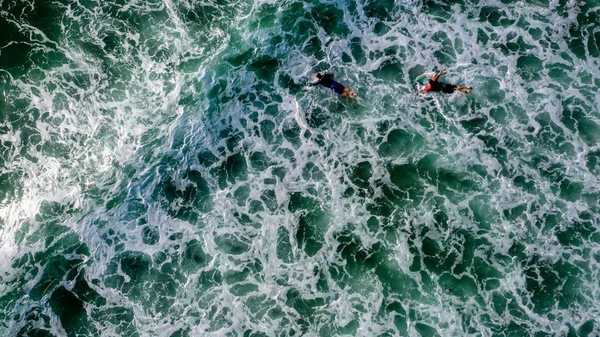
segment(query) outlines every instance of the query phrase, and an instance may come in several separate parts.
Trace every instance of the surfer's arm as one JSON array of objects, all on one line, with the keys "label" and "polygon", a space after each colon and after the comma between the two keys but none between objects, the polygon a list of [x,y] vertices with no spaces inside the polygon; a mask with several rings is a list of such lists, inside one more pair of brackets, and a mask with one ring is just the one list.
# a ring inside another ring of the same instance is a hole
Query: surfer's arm
[{"label": "surfer's arm", "polygon": [[446,70],[448,69],[444,68],[431,80],[436,81],[437,81],[441,75],[442,75],[445,70]]}]

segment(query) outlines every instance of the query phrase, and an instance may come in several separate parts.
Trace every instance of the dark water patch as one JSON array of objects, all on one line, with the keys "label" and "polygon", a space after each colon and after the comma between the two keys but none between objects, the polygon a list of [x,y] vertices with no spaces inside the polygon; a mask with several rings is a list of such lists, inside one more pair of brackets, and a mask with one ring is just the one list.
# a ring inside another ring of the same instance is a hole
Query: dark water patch
[{"label": "dark water patch", "polygon": [[540,77],[539,72],[543,70],[543,61],[537,57],[533,55],[525,55],[527,56],[522,56],[517,59],[517,72],[524,80],[529,81],[539,81]]},{"label": "dark water patch", "polygon": [[298,124],[291,124],[291,123],[283,126],[282,133],[283,137],[296,149],[300,148],[302,144],[302,139],[301,135],[302,131]]},{"label": "dark water patch", "polygon": [[520,220],[524,220],[526,219],[527,209],[527,205],[522,204],[511,208],[508,208],[503,211],[504,218],[510,222],[515,222]]},{"label": "dark water patch", "polygon": [[403,76],[404,72],[403,71],[403,67],[401,63],[395,60],[389,60],[381,63],[381,64],[377,70],[373,71],[373,75],[377,78],[387,81],[393,81],[404,84],[405,82]]},{"label": "dark water patch", "polygon": [[265,81],[268,83],[272,83],[274,79],[275,75],[279,68],[279,64],[278,60],[267,55],[263,55],[255,59],[248,67],[249,70],[255,73],[258,79]]},{"label": "dark water patch", "polygon": [[346,37],[351,33],[344,21],[344,12],[333,4],[319,3],[313,7],[311,11],[311,15],[317,26],[322,27],[328,36],[339,36],[342,38]]},{"label": "dark water patch", "polygon": [[373,172],[373,168],[370,162],[364,162],[358,163],[355,167],[347,169],[347,175],[350,179],[354,185],[362,189],[370,187],[370,180],[372,176]]},{"label": "dark water patch", "polygon": [[420,178],[417,166],[413,164],[405,164],[403,165],[388,165],[387,168],[391,182],[400,190],[396,190],[388,187],[383,190],[386,198],[392,202],[397,203],[409,202],[418,203],[423,196],[423,191],[424,185]]},{"label": "dark water patch", "polygon": [[335,238],[338,243],[336,251],[342,258],[345,262],[345,264],[342,268],[347,275],[336,279],[344,284],[352,283],[351,280],[353,278],[369,272],[376,268],[381,261],[378,257],[382,247],[378,244],[368,250],[364,248],[359,237],[349,232],[338,233]]},{"label": "dark water patch", "polygon": [[250,249],[250,245],[246,242],[237,236],[232,234],[226,234],[219,236],[215,237],[215,243],[218,249],[224,253],[234,255],[238,255],[242,254],[246,252]]},{"label": "dark water patch", "polygon": [[198,217],[199,212],[206,212],[212,210],[212,202],[210,199],[210,190],[206,182],[203,178],[200,172],[194,170],[186,172],[185,179],[190,183],[184,184],[185,188],[181,189],[179,184],[172,177],[166,176],[157,187],[153,195],[160,201],[164,197],[163,206],[173,217],[195,221]]},{"label": "dark water patch", "polygon": [[136,283],[140,283],[149,278],[150,267],[152,266],[152,261],[151,257],[146,254],[137,252],[129,252],[121,255],[121,258],[119,259],[120,269],[130,278],[129,282]]},{"label": "dark water patch", "polygon": [[593,242],[594,244],[593,234],[598,232],[594,222],[589,213],[584,213],[580,215],[581,220],[574,221],[570,224],[560,227],[555,234],[560,244],[573,247],[585,247],[589,243]]},{"label": "dark water patch", "polygon": [[28,326],[20,330],[18,334],[17,333],[17,337],[55,337],[49,330],[34,328],[32,328]]},{"label": "dark water patch", "polygon": [[218,162],[220,160],[210,151],[206,150],[201,152],[198,155],[198,162],[203,166],[206,168],[211,168],[214,164]]},{"label": "dark water patch", "polygon": [[[470,270],[472,267],[474,270],[472,274],[479,286],[481,284],[491,271],[489,268],[485,269],[486,265],[475,263],[479,261],[484,262],[479,258],[475,258],[475,251],[484,251],[486,248],[491,246],[489,241],[477,236],[470,232],[465,230],[456,230],[451,237],[449,243],[452,249],[458,252],[457,263],[449,270],[455,275],[459,275]],[[484,266],[481,270],[477,267]]]},{"label": "dark water patch", "polygon": [[598,151],[590,151],[586,156],[586,165],[589,171],[592,173],[600,174],[600,150],[596,150]]},{"label": "dark water patch", "polygon": [[322,181],[326,180],[326,176],[325,175],[314,163],[310,162],[304,166],[304,167],[302,171],[302,175],[305,181]]},{"label": "dark water patch", "polygon": [[249,156],[250,166],[250,167],[256,171],[257,172],[263,172],[268,169],[271,165],[271,161],[269,157],[263,152],[254,152]]},{"label": "dark water patch", "polygon": [[563,106],[564,107],[561,121],[572,131],[577,133],[585,143],[592,147],[600,141],[600,126],[595,122],[590,119],[585,111],[591,111],[593,110],[578,98],[572,97],[564,101]]},{"label": "dark water patch", "polygon": [[[596,57],[598,54],[598,46],[599,46],[595,28],[600,20],[600,14],[596,11],[592,11],[590,7],[593,6],[597,6],[597,4],[591,4],[585,0],[577,3],[579,11],[576,22],[569,26],[568,45],[569,49],[579,58],[586,61],[586,52],[589,52],[590,56]],[[586,42],[586,36],[588,40]]]},{"label": "dark water patch", "polygon": [[463,127],[469,132],[473,134],[477,134],[481,131],[492,131],[492,126],[488,124],[488,119],[487,117],[482,115],[482,116],[477,117],[467,120],[463,120],[460,122]]},{"label": "dark water patch", "polygon": [[[47,336],[45,337],[54,336],[47,329],[51,329],[50,317],[44,313],[44,308],[36,305],[27,310],[27,312],[23,314],[15,314],[13,318],[18,322],[16,325],[21,327],[15,336],[21,336],[25,337],[32,336]],[[11,322],[7,319],[11,313],[7,311],[5,317],[3,312],[0,316],[3,320],[3,323],[0,323],[0,328],[7,332],[9,327],[6,323]],[[7,308],[0,297],[0,304],[5,310]],[[19,297],[14,297],[12,298],[16,299]]]},{"label": "dark water patch", "polygon": [[135,323],[133,310],[129,308],[119,307],[110,307],[95,311],[92,314],[92,318],[102,326],[105,327],[116,327],[116,332],[122,336],[140,337],[141,336]]},{"label": "dark water patch", "polygon": [[438,31],[431,36],[431,40],[438,43],[439,49],[434,52],[434,56],[438,59],[439,63],[443,65],[449,65],[455,63],[456,55],[453,44],[446,33],[442,31]]},{"label": "dark water patch", "polygon": [[388,25],[380,21],[381,22],[377,22],[374,27],[373,32],[375,34],[378,36],[383,36],[388,33],[391,29]]},{"label": "dark water patch", "polygon": [[300,324],[303,328],[303,330],[309,328],[309,326],[316,323],[315,319],[316,311],[323,307],[329,303],[328,299],[318,297],[311,299],[306,299],[302,297],[301,293],[297,290],[293,288],[287,291],[286,298],[286,305],[294,309],[302,318]]},{"label": "dark water patch", "polygon": [[438,333],[436,328],[422,323],[415,323],[415,328],[419,333],[422,337],[437,337],[441,336]]},{"label": "dark water patch", "polygon": [[229,291],[235,296],[242,297],[246,296],[251,293],[258,291],[258,287],[256,284],[252,283],[243,283],[239,284],[236,284],[229,287]]},{"label": "dark water patch", "polygon": [[147,225],[142,228],[142,241],[144,244],[151,245],[156,245],[160,240],[160,235],[158,229],[158,227],[149,225]]},{"label": "dark water patch", "polygon": [[236,200],[238,205],[241,206],[245,205],[250,195],[250,187],[248,186],[241,186],[235,190],[233,194],[234,199]]},{"label": "dark water patch", "polygon": [[294,260],[293,248],[290,241],[291,237],[289,232],[287,228],[283,227],[279,227],[277,233],[277,258],[286,263],[292,263]]},{"label": "dark water patch", "polygon": [[269,335],[265,333],[261,332],[257,332],[252,330],[245,330],[243,336],[244,337],[268,337]]},{"label": "dark water patch", "polygon": [[568,179],[563,179],[560,184],[560,197],[565,200],[574,202],[580,199],[582,191],[584,187],[583,183],[577,182],[572,181]]},{"label": "dark water patch", "polygon": [[318,210],[314,210],[311,212],[300,216],[298,224],[298,229],[296,233],[296,239],[298,243],[304,250],[308,256],[312,256],[318,253],[324,245],[324,235],[326,231],[327,225],[329,222],[329,217],[325,212]]},{"label": "dark water patch", "polygon": [[579,24],[575,24],[570,26],[569,31],[569,35],[568,46],[572,53],[577,57],[582,60],[586,60],[586,47],[582,35]]},{"label": "dark water patch", "polygon": [[208,3],[200,2],[194,2],[191,6],[187,3],[183,3],[179,9],[185,22],[191,28],[191,31],[204,32],[217,28],[225,28],[227,24],[230,24],[237,15],[245,12],[248,7],[246,2],[231,2],[221,1]]},{"label": "dark water patch", "polygon": [[243,52],[227,58],[225,60],[234,67],[236,68],[247,64],[252,59],[254,55],[254,49],[250,49]]},{"label": "dark water patch", "polygon": [[396,301],[389,301],[389,303],[384,302],[380,308],[379,316],[386,317],[393,316],[394,324],[400,335],[407,335],[407,313],[400,302]]},{"label": "dark water patch", "polygon": [[210,101],[210,106],[211,110],[216,114],[222,111],[221,103],[225,103],[231,100],[233,98],[227,94],[229,94],[227,81],[223,79],[219,79],[210,89],[206,95],[206,96]]},{"label": "dark water patch", "polygon": [[589,33],[588,38],[587,44],[588,50],[591,56],[596,58],[600,57],[600,32],[590,32],[591,28],[589,28],[588,33]]},{"label": "dark water patch", "polygon": [[553,79],[556,84],[561,84],[563,88],[567,88],[571,85],[573,80],[569,73],[571,70],[570,66],[560,63],[555,63],[553,64],[549,64],[545,67],[549,70],[548,72],[548,76]]},{"label": "dark water patch", "polygon": [[157,41],[154,31],[150,29],[155,26],[161,26],[167,28],[172,24],[166,6],[160,6],[157,4],[148,3],[148,10],[142,11],[134,6],[127,6],[127,4],[107,3],[103,9],[103,14],[124,24],[140,34],[140,42],[156,52]]},{"label": "dark water patch", "polygon": [[478,285],[486,290],[491,290],[496,289],[500,286],[500,282],[504,277],[503,273],[491,265],[489,264],[488,260],[477,257],[473,258],[473,273],[476,281]]},{"label": "dark water patch", "polygon": [[248,167],[246,159],[244,155],[237,153],[239,154],[234,154],[228,157],[225,162],[221,165],[219,169],[215,172],[218,178],[219,186],[222,189],[226,188],[230,184],[234,184],[239,181],[247,180],[247,167]]},{"label": "dark water patch", "polygon": [[554,183],[551,188],[556,195],[559,191],[556,185],[560,185],[565,178],[566,174],[566,168],[561,164],[557,163],[553,163],[550,158],[544,154],[540,153],[535,153],[531,155],[530,161],[526,163],[538,171],[541,177],[550,181]]},{"label": "dark water patch", "polygon": [[84,306],[84,302],[64,287],[60,287],[52,293],[49,302],[50,306],[59,319],[63,328],[69,337],[85,335],[96,334],[97,332],[94,326],[88,323],[88,317]]},{"label": "dark water patch", "polygon": [[[53,291],[55,287],[64,281],[71,281],[75,279],[78,272],[78,268],[82,265],[83,261],[82,259],[69,259],[62,255],[57,254],[57,252],[48,252],[44,253],[36,253],[33,263],[35,261],[45,266],[42,276],[39,281],[29,292],[29,296],[34,300],[39,301],[45,296]],[[67,255],[77,253],[77,247],[72,247],[60,253]],[[20,263],[17,259],[16,264]]]},{"label": "dark water patch", "polygon": [[514,24],[515,20],[509,18],[506,12],[502,9],[497,7],[491,6],[483,6],[480,11],[479,16],[479,22],[486,22],[490,23],[493,27],[507,27]]},{"label": "dark water patch", "polygon": [[290,94],[295,96],[300,94],[304,91],[306,87],[305,87],[304,83],[299,82],[297,83],[291,76],[286,73],[284,73],[280,72],[278,78],[278,85],[282,88],[289,90]]},{"label": "dark water patch", "polygon": [[371,0],[365,5],[363,9],[366,16],[370,18],[374,18],[378,20],[385,21],[391,20],[395,16],[396,10],[396,5],[395,1],[391,0],[380,0],[382,1]]},{"label": "dark water patch", "polygon": [[544,265],[535,265],[525,270],[524,273],[526,277],[526,287],[531,296],[534,311],[538,314],[546,314],[550,312],[555,305],[560,286],[562,285],[562,281],[560,280],[558,275],[550,266]]},{"label": "dark water patch", "polygon": [[440,275],[447,271],[450,271],[455,263],[458,253],[450,248],[447,252],[444,246],[435,240],[425,236],[422,240],[422,250],[424,266],[430,271],[438,275]]},{"label": "dark water patch", "polygon": [[224,273],[223,277],[224,281],[228,284],[234,284],[246,281],[248,278],[252,273],[252,270],[248,267],[246,267],[240,270],[228,270],[228,271]]},{"label": "dark water patch", "polygon": [[[280,21],[281,27],[284,32],[293,32],[298,25],[298,23],[310,18],[306,10],[303,2],[295,2],[284,8],[281,12],[281,17]],[[290,33],[290,39],[292,36]]]},{"label": "dark water patch", "polygon": [[177,331],[170,335],[170,337],[189,337],[190,335],[190,329],[188,328],[182,328],[178,330]]},{"label": "dark water patch", "polygon": [[478,191],[480,190],[475,181],[468,178],[469,174],[456,172],[449,169],[442,168],[437,165],[438,155],[427,155],[420,160],[417,165],[417,169],[421,178],[425,181],[437,187],[440,193],[444,194],[450,197],[454,196],[456,192],[472,193],[474,191]]},{"label": "dark water patch", "polygon": [[204,266],[206,266],[211,259],[210,255],[207,254],[203,251],[201,243],[198,240],[194,239],[187,242],[185,248],[180,264],[183,271],[187,273],[194,273]]},{"label": "dark water patch", "polygon": [[423,12],[429,15],[435,20],[441,23],[446,23],[451,17],[453,13],[452,6],[457,1],[451,0],[428,0],[423,2]]},{"label": "dark water patch", "polygon": [[467,300],[477,294],[478,290],[477,284],[475,282],[471,277],[465,275],[461,277],[455,276],[448,273],[445,273],[440,276],[439,281],[439,285],[452,295],[460,298],[464,300]]},{"label": "dark water patch", "polygon": [[203,292],[211,288],[221,285],[224,281],[222,273],[218,270],[211,269],[206,271],[201,272],[200,275],[198,284]]},{"label": "dark water patch", "polygon": [[86,278],[85,270],[82,269],[76,279],[75,285],[73,287],[72,292],[80,299],[84,302],[91,304],[98,308],[99,307],[103,306],[107,303],[106,299],[102,297],[99,293],[90,286]]},{"label": "dark water patch", "polygon": [[386,137],[379,147],[378,152],[382,157],[396,157],[418,151],[423,145],[425,141],[423,137],[417,133],[413,134],[401,129],[396,129],[389,132]]},{"label": "dark water patch", "polygon": [[496,219],[500,219],[500,215],[496,209],[489,204],[489,198],[485,196],[474,198],[469,202],[469,207],[472,212],[472,217],[477,223],[480,230],[485,231],[490,230],[495,223],[496,223]]},{"label": "dark water patch", "polygon": [[[184,274],[194,270],[194,253],[187,246],[184,255],[172,254],[169,262],[165,253],[157,253],[153,258],[142,252],[126,251],[117,255],[108,265],[106,276],[104,282],[108,287],[117,290],[130,299],[148,307],[146,308],[160,312],[168,312],[172,306],[182,283],[186,280]],[[118,270],[123,273],[119,275]]]},{"label": "dark water patch", "polygon": [[276,124],[272,121],[267,119],[260,122],[260,128],[261,138],[270,144],[281,144],[282,138],[277,129]]},{"label": "dark water patch", "polygon": [[[2,37],[0,37],[0,43],[4,46],[2,55],[0,53],[0,63],[5,70],[9,71],[14,76],[19,76],[27,72],[26,71],[32,64],[28,56],[32,51],[34,47],[21,35],[19,29],[15,25],[7,23],[3,20],[0,24],[0,28],[3,32]],[[8,45],[11,41],[13,44]]]},{"label": "dark water patch", "polygon": [[267,29],[273,27],[278,20],[278,13],[286,6],[282,6],[279,4],[262,4],[256,14],[257,21],[251,23],[249,27],[252,30],[263,29]]},{"label": "dark water patch", "polygon": [[505,56],[514,55],[524,55],[531,51],[535,50],[538,47],[526,43],[522,36],[517,37],[517,33],[509,33],[506,37],[506,43],[498,42],[500,43],[494,43],[493,47],[501,51]]},{"label": "dark water patch", "polygon": [[361,39],[357,37],[353,38],[352,38],[349,45],[352,57],[353,57],[355,63],[360,66],[365,65],[367,61],[367,57],[366,53],[363,48],[363,44]]},{"label": "dark water patch", "polygon": [[[35,1],[31,4],[18,1],[6,1],[0,4],[2,11],[12,19],[16,19],[21,25],[25,23],[38,29],[49,39],[55,43],[59,43],[62,37],[62,31],[60,23],[62,23],[63,11],[60,5],[54,2],[40,1]],[[0,24],[0,29],[3,33],[0,39],[0,45],[6,46],[0,56],[0,63],[3,67],[7,67],[12,74],[17,76],[26,72],[26,69],[35,64],[29,57],[36,48],[36,44],[43,45],[42,37],[25,27],[17,27],[15,23],[4,20]],[[46,54],[43,52],[37,52],[37,55]]]},{"label": "dark water patch", "polygon": [[[7,173],[0,173],[0,179],[3,183],[0,186],[0,204],[4,203],[5,201],[20,197],[21,193],[17,187],[19,183],[23,178],[22,174],[18,172],[9,172]],[[0,230],[3,226],[3,222],[0,222]],[[4,164],[0,160],[0,165]],[[1,152],[0,156],[2,156]]]}]

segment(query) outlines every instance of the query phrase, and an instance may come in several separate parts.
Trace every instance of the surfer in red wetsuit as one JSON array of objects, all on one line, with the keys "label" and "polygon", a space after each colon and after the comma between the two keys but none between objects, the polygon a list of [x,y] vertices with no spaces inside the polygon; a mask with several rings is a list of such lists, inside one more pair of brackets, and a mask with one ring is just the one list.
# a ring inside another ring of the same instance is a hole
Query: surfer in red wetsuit
[{"label": "surfer in red wetsuit", "polygon": [[314,82],[309,84],[311,86],[315,86],[320,84],[345,97],[353,99],[357,98],[357,94],[350,89],[345,87],[341,84],[333,80],[333,74],[323,74],[317,73],[313,75]]},{"label": "surfer in red wetsuit", "polygon": [[431,79],[428,79],[428,85],[424,88],[424,92],[434,91],[440,91],[446,93],[452,93],[456,91],[459,91],[463,93],[471,93],[473,87],[462,85],[455,85],[438,82],[439,78],[447,68],[443,68],[438,74]]}]

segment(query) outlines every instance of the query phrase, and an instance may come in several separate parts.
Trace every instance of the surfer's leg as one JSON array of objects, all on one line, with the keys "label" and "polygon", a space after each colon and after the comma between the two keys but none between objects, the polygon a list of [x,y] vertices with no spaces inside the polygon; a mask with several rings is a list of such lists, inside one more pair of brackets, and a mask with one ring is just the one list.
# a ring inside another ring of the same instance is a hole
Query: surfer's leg
[{"label": "surfer's leg", "polygon": [[348,88],[344,88],[342,95],[342,96],[347,97],[352,99],[356,99],[357,97],[356,93],[352,91],[352,90]]}]

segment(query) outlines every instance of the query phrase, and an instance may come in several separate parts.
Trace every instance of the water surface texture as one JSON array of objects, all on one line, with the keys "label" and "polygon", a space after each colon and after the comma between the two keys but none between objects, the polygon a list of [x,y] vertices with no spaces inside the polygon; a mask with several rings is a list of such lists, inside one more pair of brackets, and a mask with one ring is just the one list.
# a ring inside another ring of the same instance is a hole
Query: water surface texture
[{"label": "water surface texture", "polygon": [[[596,0],[396,0],[212,0],[0,0],[0,335],[26,337],[125,336],[129,337],[264,336],[486,336],[600,336],[600,291],[600,3]],[[448,67],[442,81],[473,86],[473,95],[417,93],[416,80]],[[323,87],[306,87],[314,71],[329,72],[360,95],[357,103],[340,97]]]}]

